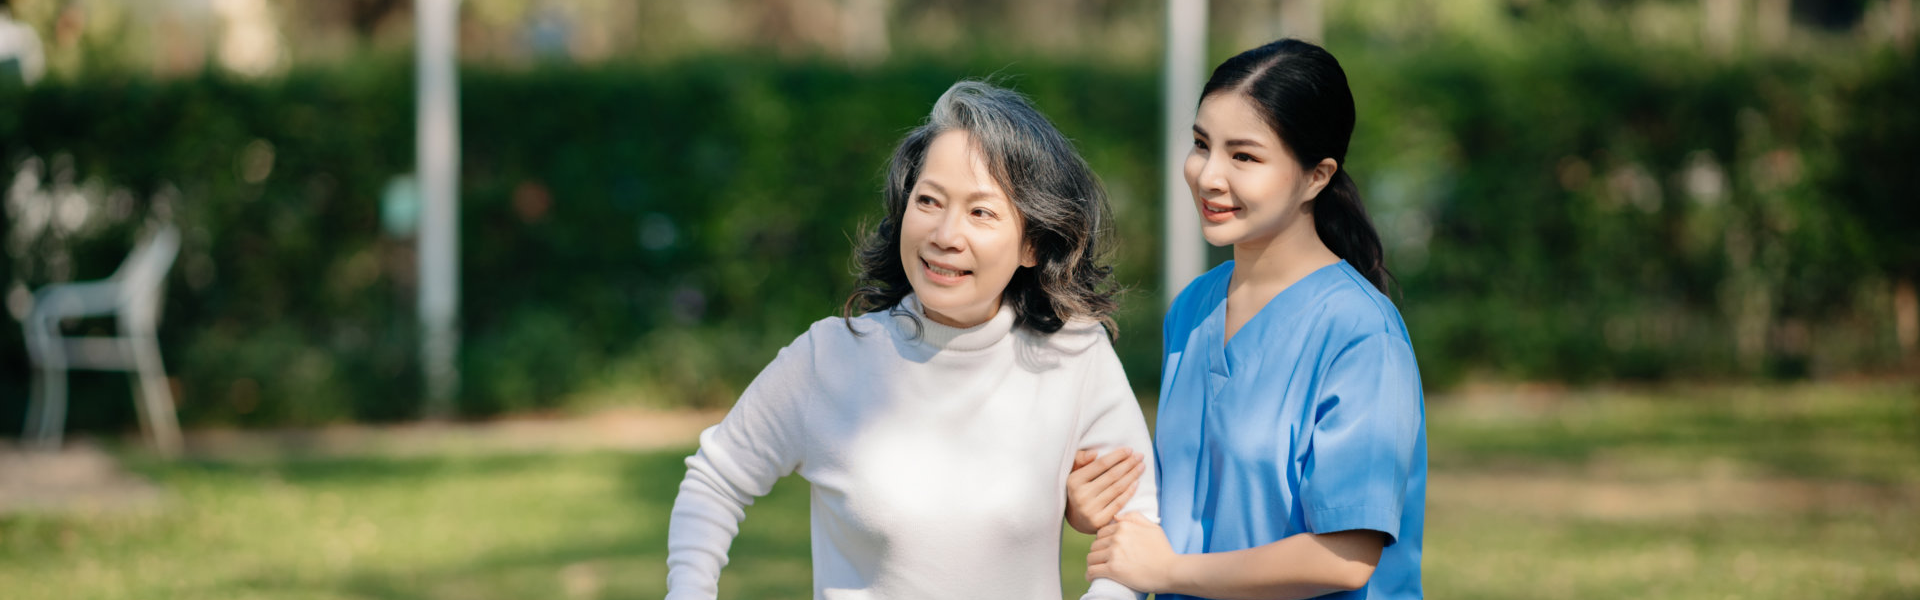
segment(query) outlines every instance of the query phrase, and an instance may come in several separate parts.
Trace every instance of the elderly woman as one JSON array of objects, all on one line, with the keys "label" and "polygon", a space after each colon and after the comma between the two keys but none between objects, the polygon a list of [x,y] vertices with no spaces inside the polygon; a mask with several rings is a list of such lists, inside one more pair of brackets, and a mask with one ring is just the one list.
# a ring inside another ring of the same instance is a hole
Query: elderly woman
[{"label": "elderly woman", "polygon": [[[839,317],[822,319],[782,350],[748,388],[722,423],[704,432],[676,499],[669,530],[668,599],[713,598],[744,508],[782,476],[797,472],[810,483],[815,598],[1059,598],[1060,534],[1068,475],[1077,452],[1127,448],[1144,455],[1151,446],[1145,423],[1109,340],[1114,303],[1101,250],[1107,199],[1095,176],[1064,136],[1019,95],[981,83],[961,81],[940,97],[926,123],[909,133],[892,155],[883,218],[857,251],[863,282]],[[1124,511],[1155,515],[1154,479],[1148,474]],[[1137,595],[1110,580],[1093,582],[1086,597],[1133,598]]]}]

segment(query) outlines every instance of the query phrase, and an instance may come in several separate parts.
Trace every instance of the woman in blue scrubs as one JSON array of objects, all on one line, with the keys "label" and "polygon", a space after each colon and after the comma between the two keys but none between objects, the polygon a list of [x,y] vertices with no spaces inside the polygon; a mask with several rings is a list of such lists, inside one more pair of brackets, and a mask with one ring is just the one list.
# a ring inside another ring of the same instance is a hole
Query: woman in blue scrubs
[{"label": "woman in blue scrubs", "polygon": [[1421,598],[1420,566],[1427,463],[1423,398],[1416,362],[1402,318],[1385,294],[1389,280],[1380,243],[1344,162],[1356,114],[1345,75],[1335,58],[1318,46],[1289,38],[1245,52],[1219,65],[1204,88],[1184,172],[1209,244],[1233,246],[1234,260],[1209,271],[1181,292],[1165,318],[1163,377],[1155,437],[1160,523],[1135,515],[1111,519],[1112,488],[1129,485],[1137,458],[1101,457],[1070,477],[1070,518],[1104,520],[1089,556],[1088,578],[1107,577],[1160,598]]}]

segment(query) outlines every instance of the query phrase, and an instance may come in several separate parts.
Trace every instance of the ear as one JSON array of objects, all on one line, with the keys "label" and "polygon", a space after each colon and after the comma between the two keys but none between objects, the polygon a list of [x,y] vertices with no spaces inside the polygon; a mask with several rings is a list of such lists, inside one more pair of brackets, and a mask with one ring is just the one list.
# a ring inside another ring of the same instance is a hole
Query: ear
[{"label": "ear", "polygon": [[1022,242],[1022,257],[1020,262],[1020,266],[1030,268],[1037,267],[1037,257],[1034,249],[1031,243]]},{"label": "ear", "polygon": [[1307,185],[1302,201],[1310,201],[1318,196],[1321,191],[1329,184],[1338,170],[1338,164],[1333,158],[1324,158],[1306,173]]}]

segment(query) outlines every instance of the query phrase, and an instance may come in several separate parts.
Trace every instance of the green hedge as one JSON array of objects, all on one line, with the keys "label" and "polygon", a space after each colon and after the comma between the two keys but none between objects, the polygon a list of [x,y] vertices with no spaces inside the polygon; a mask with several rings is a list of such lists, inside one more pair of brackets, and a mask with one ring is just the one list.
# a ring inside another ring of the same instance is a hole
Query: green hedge
[{"label": "green hedge", "polygon": [[[1433,223],[1424,266],[1404,270],[1406,313],[1431,384],[1483,369],[1504,377],[1569,380],[1809,376],[1889,369],[1897,364],[1889,280],[1920,275],[1920,205],[1912,201],[1920,152],[1920,124],[1912,107],[1920,100],[1920,62],[1888,53],[1721,60],[1576,38],[1515,55],[1444,46],[1372,65],[1396,76],[1366,78],[1373,104],[1365,118],[1397,125],[1367,130],[1371,158],[1436,191],[1405,194]],[[1376,180],[1362,189],[1393,190],[1393,182]],[[1384,148],[1411,150],[1409,159]]]},{"label": "green hedge", "polygon": [[[1519,56],[1441,43],[1421,50],[1337,47],[1353,79],[1362,115],[1350,164],[1387,239],[1403,305],[1429,385],[1444,386],[1472,374],[1544,379],[1740,377],[1885,368],[1893,355],[1880,289],[1913,260],[1912,164],[1920,134],[1911,117],[1915,62],[1895,57],[1782,61],[1658,57],[1574,39]],[[470,67],[462,73],[462,413],[480,415],[607,401],[722,407],[805,324],[836,312],[851,284],[848,252],[862,222],[877,214],[881,168],[892,146],[954,79],[995,74],[1030,95],[1078,144],[1114,194],[1120,227],[1119,278],[1128,287],[1118,345],[1135,386],[1150,391],[1158,382],[1158,81],[1151,71],[1044,61],[906,59],[875,69],[741,57],[710,57],[661,66],[618,65],[510,70]],[[298,69],[274,81],[106,79],[0,91],[0,155],[9,176],[31,157],[53,178],[63,164],[109,202],[75,235],[40,237],[0,265],[0,281],[49,282],[56,248],[71,253],[73,278],[104,277],[124,253],[136,224],[162,196],[187,235],[170,284],[161,344],[188,423],[258,425],[409,418],[419,412],[411,244],[382,233],[379,198],[389,179],[412,165],[412,83],[406,62],[374,59],[340,67]],[[123,381],[107,375],[77,378],[75,427],[124,427],[132,421]],[[17,325],[0,326],[0,428],[13,431],[23,413],[27,370]],[[1697,174],[1718,169],[1721,194],[1696,201]]]},{"label": "green hedge", "polygon": [[[527,72],[468,69],[462,74],[462,412],[477,415],[551,407],[581,394],[675,405],[724,405],[778,349],[814,320],[837,313],[852,285],[848,251],[861,223],[877,215],[883,165],[900,135],[918,123],[939,93],[961,77],[996,76],[1031,95],[1084,149],[1123,207],[1122,281],[1131,288],[1153,279],[1152,221],[1135,216],[1158,184],[1150,159],[1157,114],[1153,82],[1138,75],[1064,64],[995,69],[922,62],[857,73],[841,66],[713,57],[664,67],[559,68]],[[181,417],[191,423],[279,424],[411,417],[419,412],[411,245],[382,234],[379,199],[389,179],[412,165],[412,83],[404,63],[372,63],[351,69],[297,71],[273,82],[251,83],[215,77],[159,82],[138,80],[56,83],[0,98],[0,155],[11,165],[30,157],[70,157],[80,177],[131,189],[143,214],[155,190],[178,189],[173,218],[185,228],[186,244],[174,270],[162,333],[163,353],[181,388]],[[40,247],[73,247],[77,278],[103,277],[126,250],[137,216],[119,222],[106,219],[69,239],[42,239]],[[1122,322],[1124,351],[1138,372],[1150,371],[1156,346],[1151,295],[1136,293]],[[27,372],[17,326],[0,333],[0,369],[6,369],[0,428],[18,423]],[[130,410],[112,376],[82,377],[77,389],[103,398],[84,400],[74,419],[125,424]],[[45,284],[44,257],[35,257],[1,277]],[[245,180],[263,145],[271,148],[271,172],[259,183]]]}]

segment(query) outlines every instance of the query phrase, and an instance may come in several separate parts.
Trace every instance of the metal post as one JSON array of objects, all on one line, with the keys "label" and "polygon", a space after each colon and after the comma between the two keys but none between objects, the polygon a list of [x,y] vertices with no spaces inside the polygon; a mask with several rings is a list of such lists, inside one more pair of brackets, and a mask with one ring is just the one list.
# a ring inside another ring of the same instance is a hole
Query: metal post
[{"label": "metal post", "polygon": [[1207,0],[1168,0],[1167,23],[1163,129],[1164,141],[1163,300],[1168,307],[1183,288],[1205,271],[1205,249],[1196,208],[1184,178],[1184,162],[1190,148],[1191,129],[1202,85],[1207,31]]},{"label": "metal post", "polygon": [[1324,45],[1324,9],[1322,0],[1281,0],[1279,25],[1280,37],[1298,39]]},{"label": "metal post", "polygon": [[459,380],[456,359],[459,342],[458,207],[459,142],[456,37],[459,0],[416,0],[417,63],[417,161],[422,203],[422,212],[416,250],[419,276],[418,309],[423,333],[421,350],[426,389],[425,417],[435,419],[451,416]]},{"label": "metal post", "polygon": [[1737,45],[1740,26],[1739,24],[1744,0],[1701,0],[1702,12],[1703,42],[1707,49],[1721,56],[1731,54]]}]

